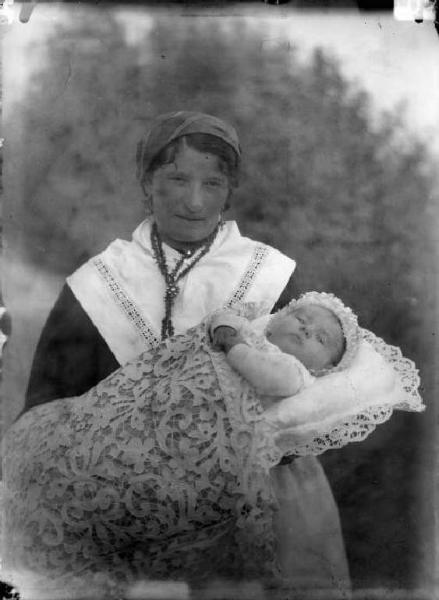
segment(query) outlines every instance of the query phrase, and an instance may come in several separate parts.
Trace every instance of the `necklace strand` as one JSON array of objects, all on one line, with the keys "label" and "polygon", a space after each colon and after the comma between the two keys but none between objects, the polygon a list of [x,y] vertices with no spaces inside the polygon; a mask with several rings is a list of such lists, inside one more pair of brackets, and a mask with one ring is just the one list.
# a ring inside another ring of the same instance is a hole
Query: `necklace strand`
[{"label": "necklace strand", "polygon": [[155,223],[153,223],[151,230],[151,242],[154,258],[165,281],[166,288],[164,300],[165,304],[165,315],[162,321],[161,334],[162,341],[174,334],[174,328],[172,322],[172,311],[175,300],[180,290],[178,283],[199,261],[209,250],[217,234],[219,227],[219,223],[212,233],[206,239],[198,255],[183,269],[179,272],[185,259],[194,255],[199,248],[184,254],[179,259],[173,269],[169,270],[164,252],[161,238]]}]

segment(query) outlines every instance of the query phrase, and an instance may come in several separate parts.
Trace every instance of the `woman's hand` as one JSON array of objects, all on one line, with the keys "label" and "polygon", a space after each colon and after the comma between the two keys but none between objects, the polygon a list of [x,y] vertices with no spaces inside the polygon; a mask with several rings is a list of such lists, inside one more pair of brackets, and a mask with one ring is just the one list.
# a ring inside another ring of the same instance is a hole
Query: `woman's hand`
[{"label": "woman's hand", "polygon": [[229,326],[220,326],[215,328],[212,337],[212,345],[216,350],[220,350],[226,353],[233,347],[238,344],[245,342],[244,338],[240,332]]}]

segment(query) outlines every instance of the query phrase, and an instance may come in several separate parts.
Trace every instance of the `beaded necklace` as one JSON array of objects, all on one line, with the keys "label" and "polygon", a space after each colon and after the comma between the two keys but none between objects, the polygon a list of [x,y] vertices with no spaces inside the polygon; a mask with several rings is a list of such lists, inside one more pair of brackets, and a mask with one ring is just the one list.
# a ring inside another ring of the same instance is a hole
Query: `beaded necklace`
[{"label": "beaded necklace", "polygon": [[[165,281],[166,288],[164,300],[165,304],[165,316],[162,321],[161,334],[162,341],[174,334],[174,329],[171,318],[173,305],[180,290],[178,283],[199,261],[209,250],[217,234],[219,227],[219,223],[214,230],[204,241],[202,247],[184,251],[172,271],[169,270],[164,252],[161,238],[155,222],[151,229],[151,244],[154,258]],[[199,249],[200,251],[186,267],[182,268],[184,260],[193,256]]]}]

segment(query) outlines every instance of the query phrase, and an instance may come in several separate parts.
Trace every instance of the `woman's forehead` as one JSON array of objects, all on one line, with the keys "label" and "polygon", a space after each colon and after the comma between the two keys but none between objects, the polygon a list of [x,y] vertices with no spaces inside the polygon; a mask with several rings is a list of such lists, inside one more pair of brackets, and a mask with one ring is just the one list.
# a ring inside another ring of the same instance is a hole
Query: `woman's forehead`
[{"label": "woman's forehead", "polygon": [[182,143],[180,147],[178,148],[172,161],[160,166],[159,169],[167,170],[190,171],[194,170],[196,171],[209,172],[220,176],[224,176],[223,172],[222,172],[219,158],[212,153],[206,152],[201,152],[189,146],[185,143]]}]

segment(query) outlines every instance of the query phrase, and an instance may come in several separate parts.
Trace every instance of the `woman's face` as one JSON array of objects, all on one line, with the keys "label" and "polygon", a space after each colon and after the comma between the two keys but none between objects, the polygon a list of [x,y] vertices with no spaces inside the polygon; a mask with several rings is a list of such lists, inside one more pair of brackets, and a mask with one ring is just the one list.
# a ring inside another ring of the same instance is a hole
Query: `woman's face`
[{"label": "woman's face", "polygon": [[202,153],[189,147],[184,143],[179,150],[173,163],[164,165],[155,170],[150,181],[147,185],[147,189],[150,194],[154,218],[163,241],[172,246],[177,246],[181,243],[199,242],[206,238],[215,229],[230,192],[228,177],[220,171],[218,159],[214,154]]}]

